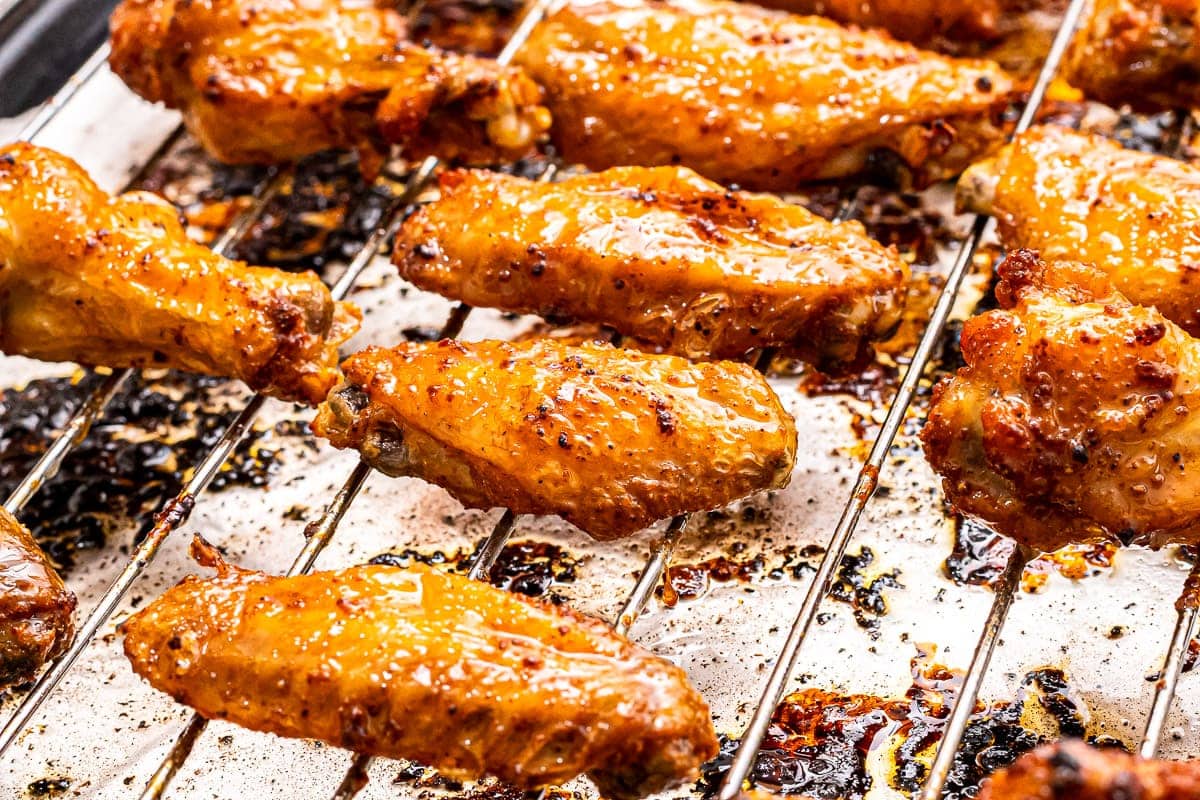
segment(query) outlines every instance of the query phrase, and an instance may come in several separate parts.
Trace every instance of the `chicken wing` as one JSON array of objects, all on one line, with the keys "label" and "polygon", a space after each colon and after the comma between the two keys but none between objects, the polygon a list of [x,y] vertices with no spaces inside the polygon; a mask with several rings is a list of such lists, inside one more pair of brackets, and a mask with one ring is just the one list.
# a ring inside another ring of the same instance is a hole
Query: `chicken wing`
[{"label": "chicken wing", "polygon": [[544,88],[554,118],[553,141],[565,157],[597,169],[630,164],[689,166],[708,178],[753,189],[788,190],[807,180],[843,177],[864,170],[879,150],[892,154],[884,163],[900,162],[921,182],[954,174],[1001,139],[994,116],[1009,105],[1014,82],[992,62],[959,60],[924,52],[879,33],[849,29],[817,17],[796,17],[728,0],[575,0],[541,23],[516,58]]},{"label": "chicken wing", "polygon": [[1001,237],[1008,247],[1037,249],[1046,260],[1075,260],[1093,264],[1106,273],[1118,289],[1137,304],[1152,306],[1193,334],[1200,334],[1200,170],[1174,159],[1131,151],[1110,140],[1054,126],[1032,128],[992,158],[971,167],[959,182],[958,196],[961,207],[997,216]]},{"label": "chicken wing", "polygon": [[943,36],[958,36],[970,39],[991,39],[997,37],[1002,15],[1016,4],[1010,0],[892,0],[767,0],[763,5],[798,14],[827,16],[839,22],[869,28],[882,28],[901,39],[926,45]]},{"label": "chicken wing", "polygon": [[0,689],[32,680],[44,663],[60,655],[69,645],[74,636],[73,615],[77,599],[67,588],[31,535],[12,515],[0,506]]},{"label": "chicken wing", "polygon": [[1200,462],[1200,343],[1154,309],[1132,304],[1092,267],[1062,262],[1046,265],[1031,251],[1016,251],[1001,264],[997,296],[1003,308],[968,320],[962,331],[962,352],[967,366],[937,387],[922,436],[926,453],[953,505],[1036,550],[1051,551],[1070,543],[1102,538],[1160,546],[1169,542],[1200,543],[1200,494],[1190,478]]},{"label": "chicken wing", "polygon": [[312,429],[338,448],[357,448],[368,463],[390,476],[415,475],[443,487],[468,508],[506,507],[519,514],[557,514],[599,539],[616,539],[676,513],[719,508],[753,493],[787,484],[795,458],[795,425],[764,378],[745,364],[725,362],[693,364],[679,357],[646,355],[598,345],[569,346],[552,340],[466,343],[447,340],[435,343],[403,344],[391,350],[371,348],[344,362],[347,380],[321,407]]},{"label": "chicken wing", "polygon": [[274,577],[218,563],[219,575],[213,579],[187,578],[124,623],[125,651],[138,675],[203,715],[286,736],[313,738],[374,755],[416,760],[458,779],[494,776],[523,790],[558,783],[587,772],[605,797],[630,798],[656,792],[697,776],[699,766],[718,752],[708,708],[681,669],[624,640],[599,621],[482,583],[420,567],[366,566],[294,577]]},{"label": "chicken wing", "polygon": [[1076,36],[1066,58],[1064,77],[1091,97],[1113,105],[1129,104],[1139,111],[1200,107],[1200,0],[1093,0],[1091,12],[1085,25]]},{"label": "chicken wing", "polygon": [[619,332],[690,357],[738,357],[755,348],[773,346],[827,368],[843,367],[867,353],[869,340],[885,337],[900,319],[908,267],[894,252],[870,239],[858,222],[835,224],[772,196],[729,191],[681,167],[631,168],[573,177],[548,185],[486,171],[453,172],[442,177],[440,198],[408,219],[398,236],[392,256],[403,277],[420,287],[474,305],[609,324]]},{"label": "chicken wing", "polygon": [[124,0],[112,17],[112,68],[139,96],[182,110],[189,128],[215,158],[228,162],[268,163],[290,161],[324,149],[358,148],[369,173],[380,163],[389,143],[403,144],[407,156],[435,154],[448,159],[490,161],[525,154],[549,125],[549,114],[539,105],[540,91],[519,69],[502,67],[492,61],[424,49],[406,41],[405,21],[391,8],[331,0]]},{"label": "chicken wing", "polygon": [[244,380],[250,387],[279,397],[316,404],[338,380],[337,347],[357,329],[359,313],[352,305],[335,301],[314,273],[293,274],[229,260],[188,239],[174,206],[144,191],[110,198],[73,160],[52,151],[23,143],[0,148],[0,351],[43,359],[116,367],[169,367]]},{"label": "chicken wing", "polygon": [[1044,746],[1023,755],[1009,767],[996,772],[983,786],[978,800],[1140,800],[1192,800],[1200,795],[1200,763],[1141,759],[1118,750],[1093,748],[1080,741],[1072,740]]}]

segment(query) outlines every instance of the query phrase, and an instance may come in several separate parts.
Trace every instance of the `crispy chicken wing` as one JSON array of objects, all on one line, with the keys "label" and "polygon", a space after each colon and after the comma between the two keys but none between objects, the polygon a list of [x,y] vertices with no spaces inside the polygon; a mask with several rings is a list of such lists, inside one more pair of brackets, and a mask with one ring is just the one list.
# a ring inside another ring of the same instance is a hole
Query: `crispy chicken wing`
[{"label": "crispy chicken wing", "polygon": [[1071,543],[1102,537],[1159,546],[1169,542],[1200,542],[1200,493],[1191,479],[1200,464],[1200,343],[1154,309],[1132,304],[1092,267],[1062,262],[1047,265],[1029,251],[1015,251],[1001,264],[997,296],[1003,308],[968,320],[962,331],[962,350],[966,366],[937,387],[922,436],[926,452],[953,505],[1036,550],[1051,551]]},{"label": "crispy chicken wing", "polygon": [[1107,139],[1054,126],[1032,128],[992,158],[971,167],[960,180],[958,192],[960,206],[996,216],[1006,246],[1037,249],[1046,260],[1075,260],[1092,264],[1107,273],[1117,289],[1138,304],[1152,306],[1191,333],[1200,335],[1200,169],[1173,159],[1128,150]]},{"label": "crispy chicken wing", "polygon": [[337,0],[125,0],[112,16],[112,69],[142,97],[182,110],[189,128],[215,158],[229,162],[269,163],[292,160],[328,148],[358,148],[368,171],[379,163],[389,143],[403,144],[407,156],[435,154],[445,158],[490,161],[525,154],[549,125],[549,114],[539,105],[540,91],[519,69],[502,67],[492,61],[428,50],[407,42],[404,21],[393,9]]},{"label": "crispy chicken wing", "polygon": [[345,361],[346,384],[332,392],[312,427],[338,448],[356,448],[373,467],[391,476],[414,475],[443,487],[468,508],[506,507],[517,513],[557,514],[599,539],[615,539],[676,513],[719,508],[751,493],[786,486],[795,459],[795,425],[764,378],[745,364],[725,362],[694,364],[678,357],[647,355],[596,345],[569,346],[555,341],[461,343],[449,341],[369,349]]},{"label": "crispy chicken wing", "polygon": [[0,148],[0,351],[43,359],[120,367],[170,367],[243,380],[253,388],[283,398],[316,404],[338,380],[337,347],[358,328],[358,310],[348,303],[335,302],[315,273],[293,274],[229,260],[188,239],[175,208],[157,196],[141,192],[112,197],[104,193],[75,162],[55,152],[25,143]]},{"label": "crispy chicken wing", "polygon": [[1200,107],[1200,0],[1093,0],[1090,15],[1073,42],[1065,63],[1065,78],[1094,98],[1113,105],[1128,104],[1141,111]]},{"label": "crispy chicken wing", "polygon": [[0,689],[32,680],[43,664],[61,654],[69,645],[74,636],[73,614],[76,606],[75,596],[69,591],[32,536],[12,515],[0,506]]},{"label": "crispy chicken wing", "polygon": [[863,171],[877,151],[891,152],[922,181],[954,174],[1000,140],[994,115],[1009,104],[1013,81],[992,62],[957,60],[915,49],[884,34],[847,29],[823,18],[791,16],[728,0],[574,0],[540,24],[516,58],[545,89],[555,121],[552,138],[565,157],[597,169],[630,164],[687,166],[712,179],[754,189],[787,190],[803,181],[840,177]]},{"label": "crispy chicken wing", "polygon": [[1025,754],[1009,767],[995,773],[984,784],[978,800],[1133,800],[1193,800],[1200,795],[1200,763],[1141,759],[1118,750],[1093,748],[1080,741],[1071,740],[1044,746]]},{"label": "crispy chicken wing", "polygon": [[415,760],[456,778],[494,776],[523,789],[558,783],[587,772],[606,797],[629,798],[659,791],[697,776],[699,765],[718,753],[708,709],[681,669],[624,640],[599,621],[475,581],[419,567],[367,566],[295,577],[274,577],[219,564],[220,574],[212,579],[188,578],[125,622],[125,651],[138,675],[203,715],[286,736],[314,738],[362,752]]},{"label": "crispy chicken wing", "polygon": [[619,168],[545,184],[485,171],[452,172],[442,177],[440,199],[412,215],[401,230],[392,255],[403,277],[421,287],[473,305],[605,323],[622,333],[690,357],[739,357],[751,349],[772,346],[827,367],[845,366],[866,353],[868,341],[888,335],[900,318],[908,266],[893,252],[870,239],[858,222],[834,224],[773,196],[731,192],[681,167],[637,168]]}]

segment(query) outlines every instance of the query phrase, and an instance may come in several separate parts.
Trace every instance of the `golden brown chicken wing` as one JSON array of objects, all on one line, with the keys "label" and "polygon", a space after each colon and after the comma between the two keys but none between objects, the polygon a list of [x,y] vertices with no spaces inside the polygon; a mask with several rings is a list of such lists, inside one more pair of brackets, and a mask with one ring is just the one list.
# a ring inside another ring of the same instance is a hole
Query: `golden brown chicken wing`
[{"label": "golden brown chicken wing", "polygon": [[882,28],[901,39],[927,45],[940,37],[950,35],[974,39],[991,39],[998,35],[1002,14],[1014,9],[1014,0],[768,0],[761,4],[798,14],[827,16],[839,22],[869,28]]},{"label": "golden brown chicken wing", "polygon": [[549,125],[549,114],[539,105],[540,91],[520,70],[502,67],[492,61],[428,50],[407,42],[404,20],[391,8],[332,0],[125,0],[113,15],[111,66],[141,97],[183,110],[188,127],[213,156],[223,161],[265,163],[288,161],[328,148],[358,148],[368,172],[378,165],[389,143],[403,144],[407,156],[435,154],[445,158],[488,161],[525,154]]},{"label": "golden brown chicken wing", "polygon": [[1022,134],[993,158],[972,166],[959,181],[958,196],[961,207],[997,216],[1000,234],[1007,247],[1037,249],[1046,260],[1075,260],[1095,265],[1109,276],[1116,288],[1136,303],[1154,307],[1193,334],[1200,334],[1200,170],[1176,160],[1132,151],[1099,136],[1078,133],[1056,126],[1043,126]]},{"label": "golden brown chicken wing", "polygon": [[32,680],[44,663],[60,655],[70,644],[74,636],[73,615],[77,599],[67,588],[30,533],[10,514],[0,506],[0,689]]},{"label": "golden brown chicken wing", "polygon": [[908,268],[895,252],[870,239],[858,222],[834,224],[773,196],[731,192],[680,167],[630,168],[573,177],[549,185],[486,171],[453,172],[442,176],[440,198],[411,216],[398,235],[392,257],[403,277],[420,287],[474,305],[604,323],[629,336],[690,357],[738,357],[755,348],[775,347],[828,368],[844,367],[866,353],[868,341],[886,336],[899,320]]},{"label": "golden brown chicken wing", "polygon": [[1016,251],[1001,264],[997,296],[1003,308],[968,320],[962,331],[962,350],[966,366],[937,387],[922,436],[926,453],[953,505],[1036,550],[1051,551],[1070,543],[1099,538],[1152,544],[1200,542],[1200,494],[1191,479],[1200,464],[1200,343],[1152,308],[1134,305],[1112,287],[1103,274],[1087,266],[1062,262],[1047,265],[1029,251]]},{"label": "golden brown chicken wing", "polygon": [[1200,0],[1094,0],[1087,21],[1076,37],[1066,59],[1064,77],[1091,97],[1113,105],[1128,104],[1141,111],[1200,107]]},{"label": "golden brown chicken wing", "polygon": [[125,622],[125,650],[137,674],[203,715],[286,736],[314,738],[365,753],[416,760],[458,779],[492,775],[523,789],[558,783],[587,772],[606,797],[631,798],[658,791],[695,777],[701,764],[718,753],[708,708],[682,670],[623,639],[597,620],[461,577],[418,567],[367,566],[295,577],[274,577],[218,563],[220,575],[210,579],[188,578]]},{"label": "golden brown chicken wing", "polygon": [[116,367],[169,367],[244,380],[250,387],[279,397],[316,404],[338,380],[337,347],[357,329],[359,314],[352,305],[335,301],[314,273],[293,274],[229,260],[188,239],[175,208],[155,195],[141,192],[112,197],[105,194],[73,160],[52,151],[24,143],[0,148],[0,351],[43,359]]},{"label": "golden brown chicken wing", "polygon": [[312,429],[338,448],[357,448],[368,463],[390,476],[415,475],[445,488],[466,507],[504,506],[519,514],[557,514],[599,539],[615,539],[676,513],[719,508],[750,494],[787,485],[795,457],[795,425],[763,377],[745,364],[725,362],[693,364],[681,358],[633,353],[598,345],[569,346],[552,340],[468,343],[449,341],[402,345],[390,350],[370,348],[342,364],[348,379],[321,407]]},{"label": "golden brown chicken wing", "polygon": [[1044,746],[1025,754],[1009,767],[998,771],[985,782],[978,800],[1141,800],[1192,800],[1200,795],[1200,763],[1141,759],[1118,750],[1093,748],[1080,741],[1071,740]]},{"label": "golden brown chicken wing", "polygon": [[566,158],[598,169],[629,164],[689,166],[708,178],[753,189],[787,190],[804,181],[845,176],[863,171],[878,151],[887,152],[925,181],[955,173],[1000,140],[993,116],[1008,105],[1014,87],[1010,78],[992,62],[958,60],[920,51],[880,33],[847,29],[818,17],[796,17],[726,0],[575,0],[540,24],[516,58],[545,89],[554,119],[553,140]]}]

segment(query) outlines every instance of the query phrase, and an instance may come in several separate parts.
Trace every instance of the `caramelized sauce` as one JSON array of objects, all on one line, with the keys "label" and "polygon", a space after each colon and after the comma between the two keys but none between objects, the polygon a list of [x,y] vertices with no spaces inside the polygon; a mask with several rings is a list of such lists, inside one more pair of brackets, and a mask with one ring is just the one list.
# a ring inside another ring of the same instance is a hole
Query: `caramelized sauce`
[{"label": "caramelized sauce", "polygon": [[[959,585],[979,585],[993,587],[1002,572],[1015,545],[1012,541],[994,532],[975,520],[958,516],[955,520],[955,540],[951,554],[944,563],[946,574]],[[1069,546],[1053,553],[1043,555],[1028,564],[1021,581],[1022,589],[1029,593],[1039,592],[1045,585],[1051,572],[1055,571],[1067,578],[1077,580],[1100,574],[1112,567],[1118,548],[1114,542],[1094,542]]]}]

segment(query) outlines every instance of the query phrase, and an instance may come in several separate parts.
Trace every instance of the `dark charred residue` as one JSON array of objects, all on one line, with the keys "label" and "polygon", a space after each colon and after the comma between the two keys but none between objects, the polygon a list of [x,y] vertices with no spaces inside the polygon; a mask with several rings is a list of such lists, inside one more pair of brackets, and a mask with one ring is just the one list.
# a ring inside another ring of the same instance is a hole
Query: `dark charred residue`
[{"label": "dark charred residue", "polygon": [[[508,543],[499,554],[489,573],[489,582],[500,588],[530,597],[547,599],[560,605],[565,598],[553,591],[555,586],[575,582],[580,561],[563,548],[553,543],[530,540],[522,540]],[[482,539],[473,550],[461,549],[450,554],[440,550],[425,551],[408,548],[379,555],[371,559],[369,563],[405,568],[417,563],[465,574],[470,568],[474,555],[482,545]]]},{"label": "dark charred residue", "polygon": [[[402,761],[393,780],[394,785],[407,785],[420,790],[417,797],[427,800],[434,798],[462,800],[524,800],[527,796],[525,792],[510,785],[491,778],[468,784],[442,775],[435,770],[412,762]],[[582,796],[579,792],[570,792],[557,787],[548,787],[537,794],[547,800],[581,800]]]},{"label": "dark charred residue", "polygon": [[849,604],[853,610],[855,620],[874,639],[880,635],[880,618],[887,614],[887,604],[885,590],[904,587],[899,581],[900,569],[871,575],[868,568],[875,562],[875,555],[869,547],[863,546],[858,554],[847,554],[842,560],[829,596],[833,599]]},{"label": "dark charred residue", "polygon": [[71,779],[59,777],[55,778],[48,777],[36,780],[30,783],[27,788],[28,796],[32,798],[58,797],[64,794],[70,789]]},{"label": "dark charred residue", "polygon": [[[225,381],[170,372],[159,380],[139,380],[114,398],[103,418],[65,461],[58,475],[37,491],[20,516],[55,561],[70,567],[78,551],[101,548],[111,532],[133,520],[142,536],[153,526],[155,513],[179,492],[188,471],[212,448],[233,416],[233,406],[221,393]],[[9,389],[0,394],[0,495],[6,495],[16,487],[99,379],[92,374],[78,382],[67,379],[35,380],[20,391]],[[277,465],[277,456],[268,439],[296,432],[286,425],[270,433],[258,428],[239,445],[229,463],[214,479],[208,491],[218,491],[231,486],[265,487]]]},{"label": "dark charred residue", "polygon": [[[956,584],[965,585],[994,586],[1016,544],[974,520],[958,516],[955,520],[955,540],[951,554],[944,563],[946,573]],[[1031,561],[1026,567],[1021,583],[1024,591],[1034,593],[1043,588],[1052,572],[1057,572],[1067,578],[1077,580],[1100,574],[1112,567],[1118,547],[1113,542],[1095,542],[1069,546]]]},{"label": "dark charred residue", "polygon": [[[818,798],[863,799],[877,780],[884,779],[893,790],[914,793],[924,781],[929,763],[961,684],[961,674],[932,661],[933,648],[920,650],[912,662],[912,685],[902,698],[840,694],[819,689],[805,689],[789,695],[777,708],[760,756],[751,776],[752,782],[776,792]],[[1033,711],[1064,735],[1087,735],[1088,710],[1072,691],[1064,672],[1047,668],[1026,674],[1019,696],[1013,701],[977,705],[949,776],[945,797],[956,800],[974,797],[983,778],[1043,742],[1041,734],[1024,726],[1022,719]],[[723,738],[720,756],[705,768],[701,786],[706,796],[712,797],[726,772],[738,743]],[[868,758],[885,766],[868,772]]]},{"label": "dark charred residue", "polygon": [[842,376],[830,376],[815,372],[809,373],[803,380],[800,388],[810,397],[829,395],[848,395],[864,403],[869,403],[874,407],[884,407],[890,402],[899,378],[899,370],[896,364],[877,361],[867,365],[863,371],[854,374]]}]

